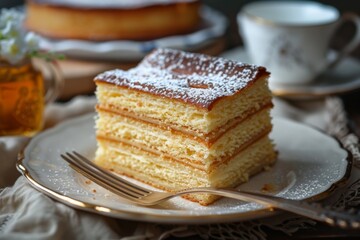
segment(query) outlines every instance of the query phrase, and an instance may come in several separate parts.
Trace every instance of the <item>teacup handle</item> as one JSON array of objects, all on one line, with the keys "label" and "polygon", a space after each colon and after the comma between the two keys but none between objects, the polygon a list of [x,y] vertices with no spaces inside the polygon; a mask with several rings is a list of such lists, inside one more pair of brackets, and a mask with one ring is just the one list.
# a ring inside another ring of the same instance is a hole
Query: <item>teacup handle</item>
[{"label": "teacup handle", "polygon": [[[61,92],[64,86],[64,82],[62,73],[60,69],[57,65],[57,61],[49,61],[42,59],[38,58],[35,60],[35,64],[40,68],[47,72],[43,74],[44,82],[46,78],[49,78],[50,82],[48,89],[46,89],[45,98],[45,103],[47,104],[53,102],[57,99]],[[44,74],[48,75],[49,76],[44,76]]]},{"label": "teacup handle", "polygon": [[360,42],[360,19],[356,14],[352,13],[345,13],[342,17],[342,19],[340,23],[340,25],[345,22],[349,21],[354,23],[355,25],[355,34],[348,44],[343,47],[339,52],[334,59],[330,60],[327,65],[327,68],[332,68],[336,66],[342,59],[348,55],[357,47]]}]

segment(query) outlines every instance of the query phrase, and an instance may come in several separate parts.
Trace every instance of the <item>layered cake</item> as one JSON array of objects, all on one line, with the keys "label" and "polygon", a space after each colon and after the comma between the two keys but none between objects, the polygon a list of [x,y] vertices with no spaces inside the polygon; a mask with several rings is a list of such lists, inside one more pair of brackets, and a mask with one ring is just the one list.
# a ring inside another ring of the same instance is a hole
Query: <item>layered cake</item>
[{"label": "layered cake", "polygon": [[[244,182],[248,181],[249,177],[272,165],[277,157],[273,144],[268,135],[272,128],[270,113],[272,106],[272,97],[268,87],[269,74],[265,68],[209,56],[168,49],[156,49],[147,56],[134,68],[127,71],[117,70],[108,71],[98,75],[95,79],[97,87],[96,95],[98,100],[97,111],[96,132],[98,147],[95,160],[98,165],[167,191],[196,187],[235,187]],[[192,194],[184,197],[207,206],[219,197],[207,194]]]},{"label": "layered cake", "polygon": [[62,39],[79,39],[100,41],[113,40],[145,40],[180,34],[188,33],[198,28],[200,23],[200,0],[75,0],[27,0],[26,9],[26,19],[25,24],[28,29],[47,37]]}]

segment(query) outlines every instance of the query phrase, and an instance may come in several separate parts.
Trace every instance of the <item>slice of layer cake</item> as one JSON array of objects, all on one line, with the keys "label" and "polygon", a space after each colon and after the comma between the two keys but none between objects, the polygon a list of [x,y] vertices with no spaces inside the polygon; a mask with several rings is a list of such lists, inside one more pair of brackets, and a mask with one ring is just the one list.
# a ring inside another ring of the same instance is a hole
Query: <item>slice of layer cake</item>
[{"label": "slice of layer cake", "polygon": [[[102,73],[95,78],[97,89],[98,107],[97,105],[98,118],[96,123],[98,147],[95,162],[104,167],[167,191],[195,187],[235,187],[244,182],[248,181],[249,177],[274,163],[276,156],[273,145],[268,135],[272,128],[270,113],[272,106],[272,98],[267,82],[269,75],[265,68],[208,56],[167,49],[157,49],[151,53],[136,67],[127,71],[115,70]],[[219,197],[206,194],[192,194],[184,197],[207,206]]]}]

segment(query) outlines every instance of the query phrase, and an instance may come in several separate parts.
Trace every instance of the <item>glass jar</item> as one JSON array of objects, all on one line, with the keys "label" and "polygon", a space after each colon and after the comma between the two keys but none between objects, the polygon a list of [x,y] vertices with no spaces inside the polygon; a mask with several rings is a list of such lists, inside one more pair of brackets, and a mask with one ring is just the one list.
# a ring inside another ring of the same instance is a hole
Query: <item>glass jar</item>
[{"label": "glass jar", "polygon": [[[35,69],[32,59],[26,59],[18,64],[13,65],[4,60],[0,60],[0,136],[17,135],[32,136],[41,130],[43,126],[43,118],[45,103],[44,77],[41,71]],[[61,81],[59,73],[53,73],[57,81]],[[58,91],[52,91],[54,92],[58,95]]]}]

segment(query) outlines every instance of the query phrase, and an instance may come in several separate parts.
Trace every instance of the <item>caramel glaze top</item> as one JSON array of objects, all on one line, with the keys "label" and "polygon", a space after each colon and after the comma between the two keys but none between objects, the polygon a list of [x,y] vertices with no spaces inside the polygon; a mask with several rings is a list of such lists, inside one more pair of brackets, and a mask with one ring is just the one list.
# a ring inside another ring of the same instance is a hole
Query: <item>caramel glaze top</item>
[{"label": "caramel glaze top", "polygon": [[232,61],[223,58],[213,57],[201,54],[190,53],[171,49],[156,49],[148,55],[134,68],[127,71],[117,69],[102,73],[95,77],[95,82],[101,82],[144,92],[163,97],[176,100],[195,105],[195,106],[211,110],[215,103],[222,98],[231,96],[252,85],[256,80],[269,74],[264,67]]}]

